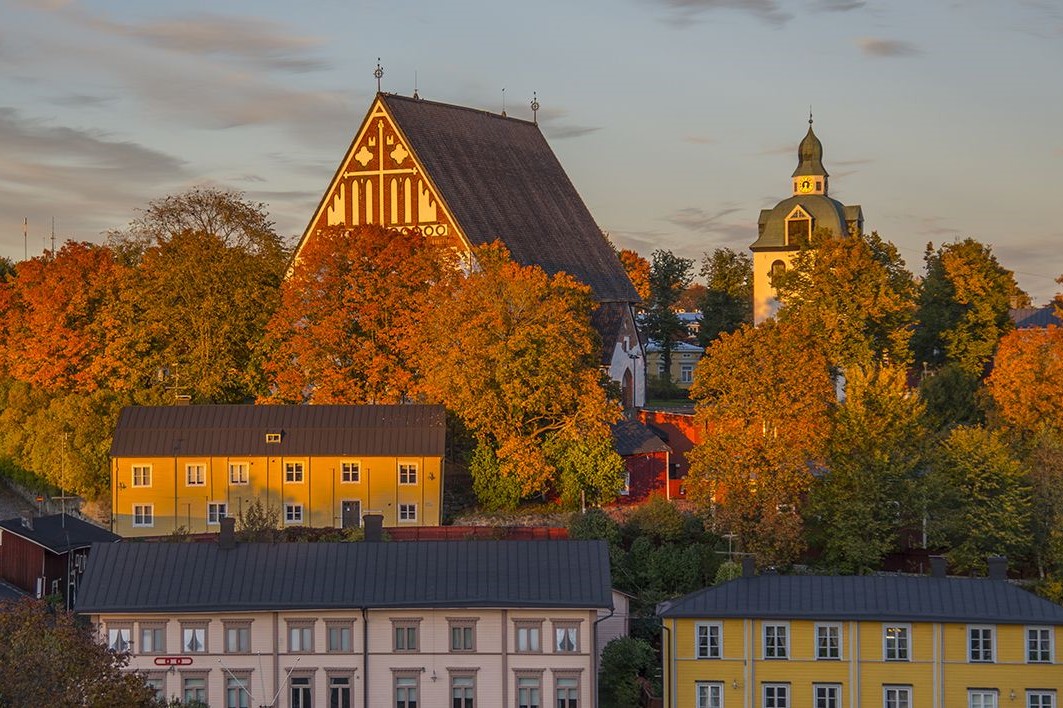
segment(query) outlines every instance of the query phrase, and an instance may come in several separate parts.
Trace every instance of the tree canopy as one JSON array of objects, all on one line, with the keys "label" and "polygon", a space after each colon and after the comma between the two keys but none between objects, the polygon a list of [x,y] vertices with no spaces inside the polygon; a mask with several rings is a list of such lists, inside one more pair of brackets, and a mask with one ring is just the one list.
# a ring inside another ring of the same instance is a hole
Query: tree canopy
[{"label": "tree canopy", "polygon": [[722,334],[733,332],[743,325],[752,323],[752,287],[753,283],[752,260],[749,254],[737,252],[728,248],[717,248],[711,254],[705,253],[699,274],[706,279],[706,288],[697,307],[703,315],[698,335],[699,344],[705,347]]}]

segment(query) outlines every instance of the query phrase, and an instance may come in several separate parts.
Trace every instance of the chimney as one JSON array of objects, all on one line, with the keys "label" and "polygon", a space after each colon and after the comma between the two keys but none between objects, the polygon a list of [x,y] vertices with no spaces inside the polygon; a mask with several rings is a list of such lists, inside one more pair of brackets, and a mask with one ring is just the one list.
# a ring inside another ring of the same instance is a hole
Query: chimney
[{"label": "chimney", "polygon": [[176,394],[175,397],[175,405],[182,406],[186,406],[190,405],[191,401],[191,395],[187,394]]},{"label": "chimney", "polygon": [[383,515],[379,513],[367,513],[363,515],[364,535],[364,540],[368,542],[378,542],[382,541]]},{"label": "chimney", "polygon": [[755,558],[751,555],[743,555],[741,561],[741,566],[742,570],[741,575],[742,578],[752,578],[756,576],[756,565]]},{"label": "chimney", "polygon": [[1001,556],[991,556],[987,557],[988,573],[989,580],[1007,580],[1007,573],[1008,565],[1006,556]]},{"label": "chimney", "polygon": [[929,557],[931,574],[930,572],[930,577],[935,578],[947,578],[947,562],[944,556],[935,555]]},{"label": "chimney", "polygon": [[21,517],[22,526],[28,530],[33,531],[33,519],[30,514],[26,514]]},{"label": "chimney", "polygon": [[235,526],[235,518],[231,517],[224,517],[219,520],[220,526],[220,530],[218,540],[218,545],[221,550],[230,550],[236,547]]}]

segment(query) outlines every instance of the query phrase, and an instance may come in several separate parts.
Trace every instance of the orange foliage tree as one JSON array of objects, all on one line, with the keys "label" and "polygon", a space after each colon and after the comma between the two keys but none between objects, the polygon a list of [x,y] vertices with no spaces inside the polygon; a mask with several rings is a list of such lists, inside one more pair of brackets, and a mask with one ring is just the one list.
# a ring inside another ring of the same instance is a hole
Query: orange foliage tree
[{"label": "orange foliage tree", "polygon": [[629,249],[623,249],[618,252],[619,258],[638,295],[644,304],[649,302],[650,294],[650,264],[648,260],[640,256],[636,251]]},{"label": "orange foliage tree", "polygon": [[350,228],[332,227],[318,232],[306,243],[281,289],[281,303],[266,329],[266,348],[269,354],[264,367],[273,387],[265,399],[282,402],[344,403],[398,403],[410,394],[416,375],[412,357],[416,333],[434,297],[442,297],[458,273],[451,252],[433,244],[416,229],[406,233],[371,225]]},{"label": "orange foliage tree", "polygon": [[1054,326],[1043,329],[1031,329],[1013,330],[1000,339],[992,372],[986,381],[996,411],[1004,423],[1026,437],[1045,431],[1063,434],[1063,329]]}]

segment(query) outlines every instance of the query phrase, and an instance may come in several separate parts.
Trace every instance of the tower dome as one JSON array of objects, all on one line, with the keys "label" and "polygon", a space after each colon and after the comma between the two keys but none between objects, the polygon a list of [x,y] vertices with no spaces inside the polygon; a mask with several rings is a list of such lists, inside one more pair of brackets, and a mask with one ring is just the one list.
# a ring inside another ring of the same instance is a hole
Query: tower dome
[{"label": "tower dome", "polygon": [[810,116],[808,132],[799,144],[798,153],[799,163],[792,176],[820,176],[825,177],[829,175],[822,164],[823,150],[822,143],[814,133],[812,127],[812,120]]}]

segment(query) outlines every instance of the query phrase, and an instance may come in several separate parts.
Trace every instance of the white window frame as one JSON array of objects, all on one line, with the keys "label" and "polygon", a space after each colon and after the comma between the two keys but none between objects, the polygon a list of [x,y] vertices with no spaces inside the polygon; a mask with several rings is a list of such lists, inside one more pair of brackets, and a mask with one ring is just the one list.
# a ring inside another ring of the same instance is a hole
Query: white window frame
[{"label": "white window frame", "polygon": [[418,485],[419,475],[419,463],[407,461],[397,463],[397,467],[398,481],[399,485],[408,486]]},{"label": "white window frame", "polygon": [[361,460],[343,460],[341,463],[341,483],[346,484],[356,484],[360,483],[360,474]]},{"label": "white window frame", "polygon": [[131,486],[137,488],[148,488],[152,487],[152,464],[138,464],[131,467]]},{"label": "white window frame", "polygon": [[413,503],[400,503],[398,506],[398,521],[401,523],[416,523],[418,520],[418,513],[417,504]]},{"label": "white window frame", "polygon": [[[695,642],[694,653],[696,659],[723,659],[723,625],[719,622],[697,622],[695,626]],[[715,630],[716,647],[713,647],[713,630]]]},{"label": "white window frame", "polygon": [[999,708],[999,692],[995,689],[968,689],[968,708]]},{"label": "white window frame", "polygon": [[[968,625],[967,630],[967,657],[969,663],[995,663],[996,651],[996,635],[995,626],[991,625]],[[983,654],[984,650],[981,646],[977,651],[974,645],[976,632],[980,634],[978,641],[981,645],[985,641],[983,633],[988,632],[989,644],[988,650],[989,656],[987,659]]]},{"label": "white window frame", "polygon": [[695,683],[695,690],[696,708],[724,708],[724,686],[722,682],[707,682],[699,681]]},{"label": "white window frame", "polygon": [[132,652],[132,626],[123,626],[119,627],[108,627],[108,648],[117,652]]},{"label": "white window frame", "polygon": [[[843,651],[842,646],[842,627],[840,623],[822,623],[816,625],[814,639],[815,643],[814,650],[814,655],[817,660],[828,660],[832,661],[841,660]],[[832,656],[829,655],[829,643],[831,629],[835,634],[836,643],[834,648],[836,655]],[[820,640],[821,631],[827,633],[827,655],[821,654],[822,647]]]},{"label": "white window frame", "polygon": [[883,708],[913,708],[912,701],[912,687],[907,685],[883,685]]},{"label": "white window frame", "polygon": [[[207,465],[204,463],[186,463],[186,486],[191,487],[206,486],[206,471]],[[195,476],[193,479],[193,472],[195,472]]]},{"label": "white window frame", "polygon": [[148,528],[154,526],[154,504],[134,504],[132,510],[132,527],[139,527]]},{"label": "white window frame", "polygon": [[694,368],[693,364],[688,364],[684,363],[680,365],[680,383],[692,383],[693,381]]},{"label": "white window frame", "polygon": [[228,464],[229,476],[229,481],[230,485],[245,485],[249,484],[249,472],[250,464],[247,462],[231,462]]},{"label": "white window frame", "polygon": [[1026,689],[1026,708],[1057,708],[1057,703],[1056,699],[1057,695],[1056,690],[1052,689]]},{"label": "white window frame", "polygon": [[302,504],[290,503],[286,503],[284,511],[285,515],[284,522],[287,525],[301,525],[304,519],[303,506]]},{"label": "white window frame", "polygon": [[227,502],[221,501],[216,501],[207,503],[207,525],[219,525],[221,519],[227,517]]},{"label": "white window frame", "polygon": [[[786,683],[763,683],[761,692],[763,708],[791,708],[790,703],[790,684]],[[771,703],[769,703],[769,692],[773,694]]]},{"label": "white window frame", "polygon": [[[1054,632],[1052,627],[1048,626],[1026,626],[1025,633],[1026,662],[1040,664],[1054,662]],[[1041,636],[1036,639],[1039,648],[1035,650],[1031,644],[1031,637],[1035,632],[1039,635],[1047,635],[1047,658],[1034,658],[1035,651],[1039,656],[1042,651],[1040,647],[1041,641]]]},{"label": "white window frame", "polygon": [[[772,623],[764,623],[762,627],[762,655],[765,660],[788,660],[790,657],[790,627],[789,622],[774,622]],[[775,655],[771,656],[768,655],[769,641],[768,643],[769,628],[775,629],[775,645],[774,647]],[[781,650],[782,654],[779,654],[780,647],[778,645],[778,630],[782,628],[783,639]]]},{"label": "white window frame", "polygon": [[[912,629],[910,624],[900,623],[884,624],[882,628],[883,656],[883,661],[911,661],[912,645],[911,641]],[[892,648],[896,655],[890,657],[891,645],[890,630],[895,630],[899,632],[894,639]]]},{"label": "white window frame", "polygon": [[305,461],[288,461],[284,463],[284,484],[300,484],[304,483],[305,477]]},{"label": "white window frame", "polygon": [[[183,626],[181,629],[181,636],[182,640],[181,649],[181,653],[189,653],[198,654],[207,653],[207,626]],[[196,649],[189,648],[192,641],[198,641],[200,648]]]},{"label": "white window frame", "polygon": [[814,683],[812,687],[812,708],[841,708],[841,685],[836,683]]}]

